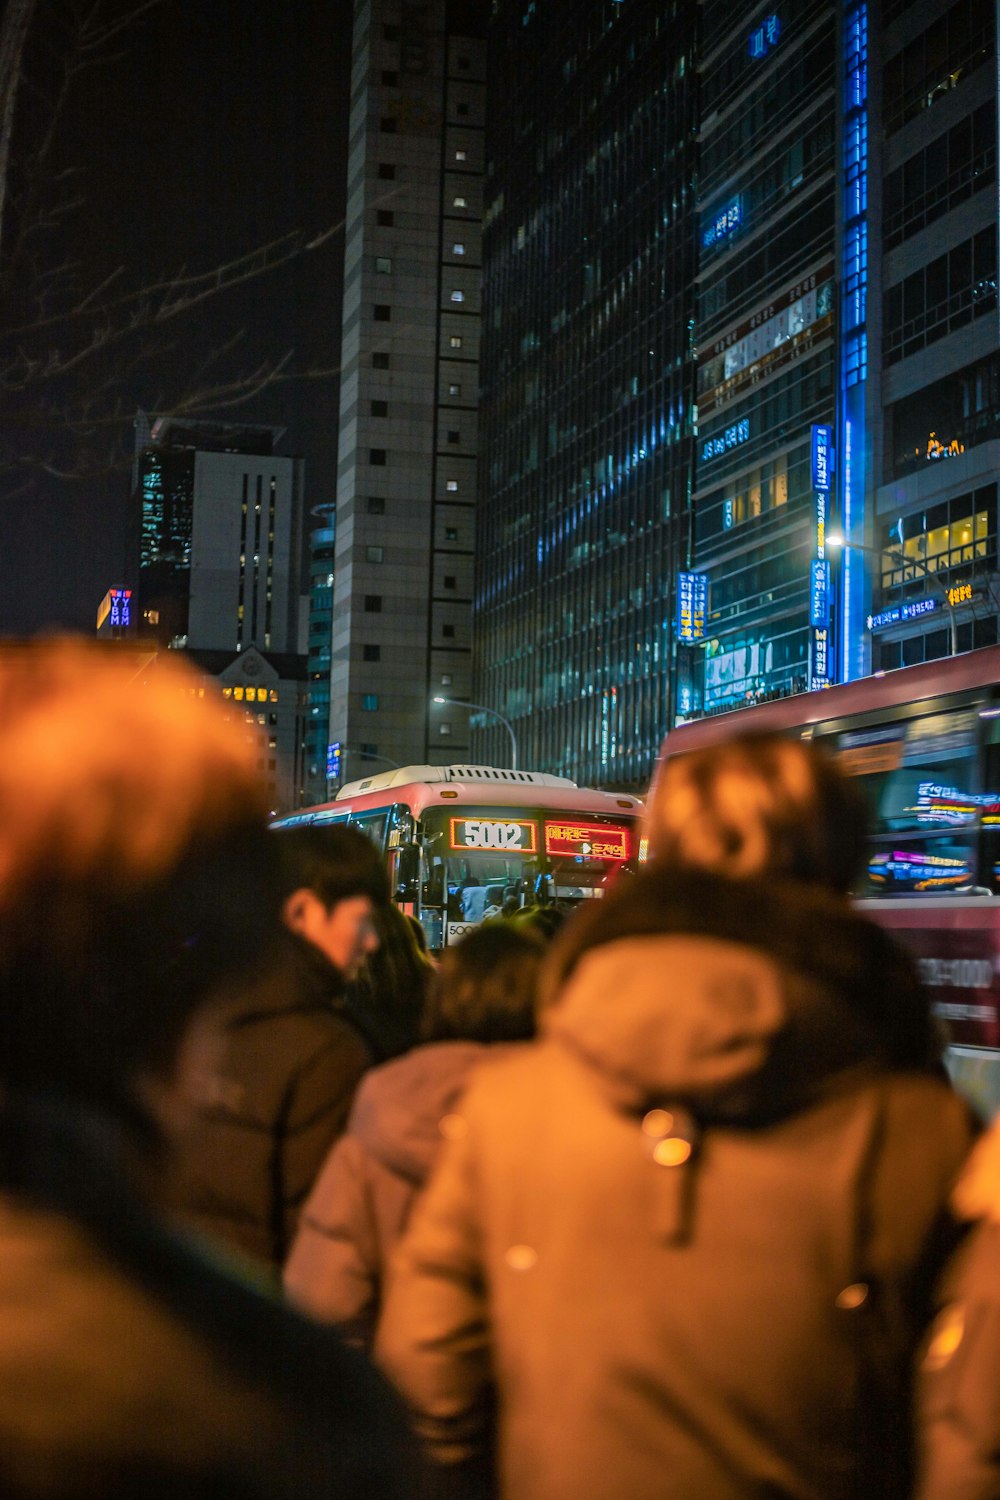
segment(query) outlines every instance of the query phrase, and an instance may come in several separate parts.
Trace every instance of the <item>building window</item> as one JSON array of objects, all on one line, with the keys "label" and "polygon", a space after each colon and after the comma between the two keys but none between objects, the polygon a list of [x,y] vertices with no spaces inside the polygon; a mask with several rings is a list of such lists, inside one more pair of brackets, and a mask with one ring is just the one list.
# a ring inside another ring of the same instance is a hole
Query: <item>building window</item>
[{"label": "building window", "polygon": [[468,70],[470,66],[470,62],[467,56],[460,56],[457,60],[457,68],[461,70]]},{"label": "building window", "polygon": [[369,613],[380,613],[382,610],[382,596],[376,595],[364,595],[364,612]]},{"label": "building window", "polygon": [[451,335],[449,341],[450,347],[457,350],[462,348],[463,342],[462,336],[458,335]]},{"label": "building window", "polygon": [[440,686],[451,686],[453,681],[452,673],[443,673],[440,678]]},{"label": "building window", "polygon": [[378,168],[378,177],[382,180],[394,180],[396,175],[396,169],[395,164],[389,163],[379,163]]},{"label": "building window", "polygon": [[370,545],[366,547],[366,561],[370,563],[381,564],[384,559],[384,550],[382,546],[376,545]]},{"label": "building window", "polygon": [[453,479],[446,480],[446,491],[450,493],[457,493],[459,489],[458,481]]},{"label": "building window", "polygon": [[377,662],[381,660],[381,648],[379,644],[369,643],[364,643],[363,648],[363,659],[368,662]]},{"label": "building window", "polygon": [[454,154],[456,162],[465,162],[467,158],[467,152],[463,149],[457,149]]},{"label": "building window", "polygon": [[455,634],[455,628],[453,624],[444,624],[442,627],[442,636],[445,638],[454,638]]},{"label": "building window", "polygon": [[389,210],[377,210],[377,225],[380,227],[394,227],[394,212]]},{"label": "building window", "polygon": [[459,397],[461,394],[461,385],[453,382],[448,385],[448,393],[450,397]]},{"label": "building window", "polygon": [[377,694],[370,693],[362,695],[361,706],[363,711],[372,712],[377,711],[379,707],[379,699]]},{"label": "building window", "polygon": [[372,354],[372,367],[378,369],[390,369],[390,357],[387,352],[377,351]]},{"label": "building window", "polygon": [[458,538],[458,532],[456,527],[447,527],[445,530],[445,540],[449,542],[457,542]]},{"label": "building window", "polygon": [[380,121],[380,131],[383,133],[395,133],[397,128],[397,121],[395,117],[387,116],[389,117],[382,117]]},{"label": "building window", "polygon": [[452,246],[452,253],[457,256],[465,256],[465,244],[461,242],[455,242]]},{"label": "building window", "polygon": [[383,85],[393,87],[398,85],[398,71],[386,69],[382,70],[381,79]]},{"label": "building window", "polygon": [[369,497],[367,503],[367,513],[372,514],[380,515],[385,513],[385,499],[382,497]]},{"label": "building window", "polygon": [[443,722],[439,724],[439,734],[443,736],[450,736],[452,732],[452,727],[450,722]]},{"label": "building window", "polygon": [[371,415],[374,417],[388,417],[388,403],[384,400],[372,400],[370,404],[371,406]]},{"label": "building window", "polygon": [[460,443],[461,435],[459,431],[453,430],[449,430],[447,433],[447,440],[449,444],[456,445]]},{"label": "building window", "polygon": [[450,301],[453,303],[460,303],[464,302],[464,292],[454,288],[450,293]]},{"label": "building window", "polygon": [[386,304],[375,304],[373,313],[374,321],[387,322],[391,320],[391,306]]},{"label": "building window", "polygon": [[455,590],[457,586],[456,575],[445,575],[443,581],[444,589]]},{"label": "building window", "polygon": [[400,37],[400,28],[398,24],[384,24],[382,29],[383,39],[390,42],[398,41]]},{"label": "building window", "polygon": [[373,448],[369,450],[369,463],[373,466],[385,466],[387,462],[387,450],[379,448]]},{"label": "building window", "polygon": [[456,208],[466,209],[468,206],[466,196],[458,195],[453,198],[453,206]]},{"label": "building window", "polygon": [[456,114],[461,117],[465,117],[469,115],[469,104],[463,101],[458,103],[456,106]]},{"label": "building window", "polygon": [[388,257],[375,257],[375,269],[377,274],[391,274],[392,270],[392,260]]}]

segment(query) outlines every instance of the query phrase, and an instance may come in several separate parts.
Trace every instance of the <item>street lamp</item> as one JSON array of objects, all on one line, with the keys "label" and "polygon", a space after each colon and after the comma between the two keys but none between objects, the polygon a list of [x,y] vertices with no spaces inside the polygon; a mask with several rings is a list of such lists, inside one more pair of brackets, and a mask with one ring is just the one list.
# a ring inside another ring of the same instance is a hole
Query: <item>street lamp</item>
[{"label": "street lamp", "polygon": [[833,549],[841,549],[850,548],[880,558],[885,553],[896,559],[905,567],[915,567],[940,591],[949,613],[950,639],[950,654],[955,657],[958,653],[957,634],[957,621],[954,606],[948,589],[935,572],[931,570],[923,559],[909,556],[900,549],[892,546],[888,546],[880,549],[854,541],[849,541],[838,530],[826,533],[825,541],[827,546]]},{"label": "street lamp", "polygon": [[511,750],[511,769],[518,770],[518,755],[516,734],[512,725],[508,719],[498,711],[488,706],[436,694],[433,699],[434,704],[448,704],[465,708],[490,715],[499,720],[505,727],[510,738]]}]

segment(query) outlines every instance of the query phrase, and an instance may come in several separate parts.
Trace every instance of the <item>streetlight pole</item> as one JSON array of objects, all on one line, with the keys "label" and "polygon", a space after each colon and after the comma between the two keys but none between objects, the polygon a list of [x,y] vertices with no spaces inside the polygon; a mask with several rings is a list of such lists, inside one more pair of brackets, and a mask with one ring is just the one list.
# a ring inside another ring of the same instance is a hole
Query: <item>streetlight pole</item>
[{"label": "streetlight pole", "polygon": [[950,654],[955,657],[958,653],[956,613],[948,589],[936,574],[927,565],[923,559],[907,556],[901,549],[891,546],[880,549],[854,541],[848,541],[841,533],[834,531],[826,534],[826,546],[835,549],[852,549],[880,558],[885,553],[899,561],[903,567],[915,567],[940,591],[949,613],[950,641]]},{"label": "streetlight pole", "polygon": [[436,694],[433,699],[434,704],[448,704],[465,708],[490,715],[500,721],[506,729],[510,738],[511,750],[511,769],[518,770],[518,756],[517,739],[513,726],[505,716],[493,708],[466,700],[461,700]]}]

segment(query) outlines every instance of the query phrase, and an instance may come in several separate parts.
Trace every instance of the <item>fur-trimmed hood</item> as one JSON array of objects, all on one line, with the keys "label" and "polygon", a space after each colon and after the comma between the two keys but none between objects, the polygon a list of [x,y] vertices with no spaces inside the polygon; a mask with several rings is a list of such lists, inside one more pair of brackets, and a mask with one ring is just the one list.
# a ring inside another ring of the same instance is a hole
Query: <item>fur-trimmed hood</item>
[{"label": "fur-trimmed hood", "polygon": [[589,1064],[621,1107],[642,1111],[661,1101],[685,1102],[700,1119],[759,1125],[806,1107],[850,1077],[873,1068],[939,1069],[940,1051],[929,1005],[908,957],[885,932],[856,913],[846,899],[812,887],[727,881],[715,877],[653,868],[622,884],[568,927],[554,946],[542,980],[545,1033]]}]

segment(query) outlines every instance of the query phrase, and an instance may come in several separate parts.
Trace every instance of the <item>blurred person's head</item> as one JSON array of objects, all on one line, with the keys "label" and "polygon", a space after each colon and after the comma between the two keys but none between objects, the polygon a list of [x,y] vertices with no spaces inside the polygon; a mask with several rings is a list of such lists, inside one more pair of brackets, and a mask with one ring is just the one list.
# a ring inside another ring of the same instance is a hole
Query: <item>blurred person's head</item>
[{"label": "blurred person's head", "polygon": [[256,772],[257,749],[193,670],[162,654],[154,659],[68,639],[0,650],[0,1087],[44,1091],[171,1124],[159,1105],[173,1087],[182,1061],[197,1053],[198,1020],[230,993],[247,970],[268,960],[276,906],[265,790]]},{"label": "blurred person's head", "polygon": [[453,946],[445,948],[430,988],[423,1035],[427,1041],[468,1040],[489,1043],[526,1040],[535,1034],[536,988],[545,947],[536,936],[507,922],[494,922],[475,929]]},{"label": "blurred person's head", "polygon": [[679,755],[665,761],[645,812],[651,859],[675,869],[713,872],[731,879],[787,878],[846,892],[863,864],[867,815],[860,795],[825,752],[812,744],[771,734],[736,737],[712,747]]},{"label": "blurred person's head", "polygon": [[278,832],[282,914],[286,927],[324,954],[348,981],[355,976],[366,957],[376,951],[380,941],[375,921],[376,910],[386,906],[389,898],[388,878],[382,859],[371,840],[355,828],[339,825],[331,827],[304,826]]},{"label": "blurred person's head", "polygon": [[381,904],[374,909],[372,923],[378,944],[373,952],[368,953],[347,990],[348,1006],[368,1036],[379,1056],[386,1058],[400,1054],[416,1044],[420,1037],[428,988],[435,967],[415,934],[423,934],[422,926],[391,904]]}]

